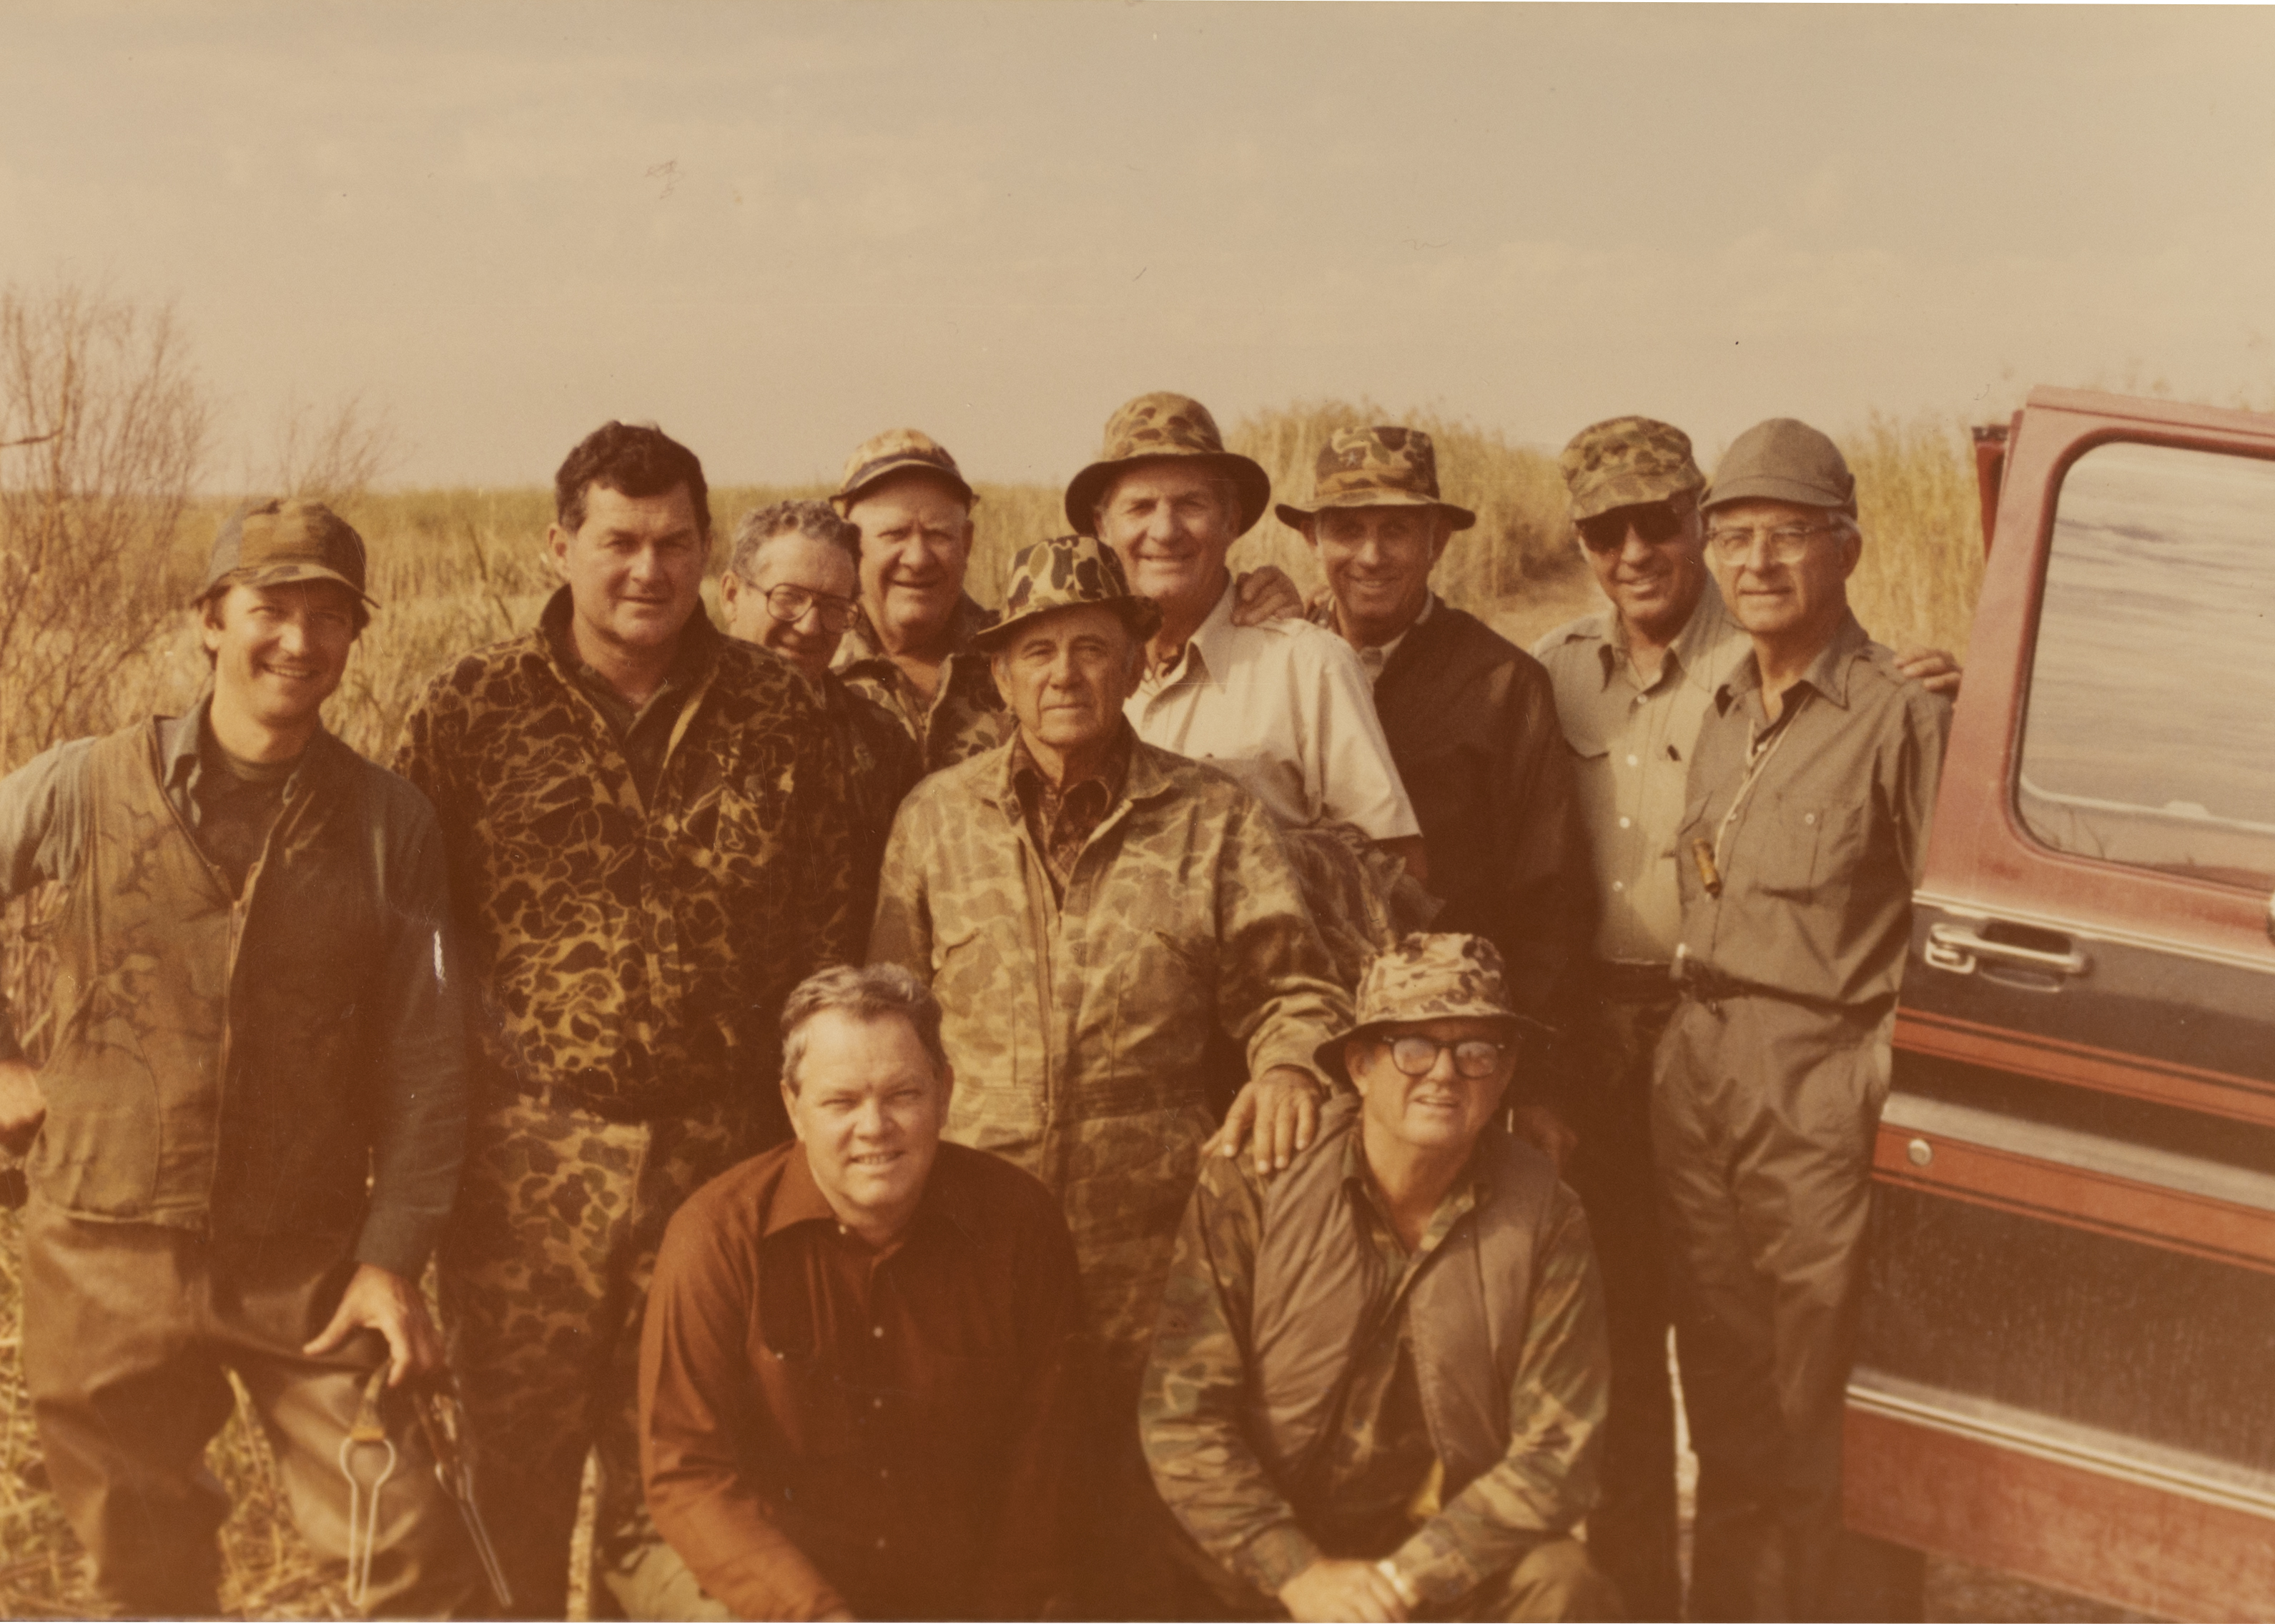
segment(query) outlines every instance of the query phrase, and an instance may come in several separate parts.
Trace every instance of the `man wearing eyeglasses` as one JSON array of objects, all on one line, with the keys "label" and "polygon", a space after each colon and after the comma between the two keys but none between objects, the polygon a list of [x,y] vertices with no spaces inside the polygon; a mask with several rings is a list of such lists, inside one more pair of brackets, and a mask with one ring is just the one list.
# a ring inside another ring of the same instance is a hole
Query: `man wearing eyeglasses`
[{"label": "man wearing eyeglasses", "polygon": [[736,529],[730,559],[719,581],[722,612],[729,635],[769,649],[801,668],[820,690],[826,715],[846,770],[859,910],[866,918],[894,812],[924,769],[914,742],[896,717],[867,695],[856,691],[828,668],[842,638],[860,613],[858,573],[861,532],[823,501],[781,502],[745,515]]},{"label": "man wearing eyeglasses", "polygon": [[1400,1620],[1413,1617],[1523,1620],[1619,1617],[1618,1598],[1569,1533],[1591,1503],[1608,1375],[1600,1295],[1585,1216],[1544,1154],[1497,1126],[1521,1029],[1496,948],[1479,936],[1411,934],[1369,963],[1353,1029],[1317,1050],[1318,1066],[1357,1091],[1337,1093],[1309,1147],[1268,1183],[1245,1159],[1208,1158],[1184,1212],[1141,1400],[1140,1426],[1156,1485],[1190,1537],[1190,1617]]},{"label": "man wearing eyeglasses", "polygon": [[[1682,925],[1674,842],[1698,734],[1718,686],[1750,647],[1708,570],[1698,500],[1705,483],[1686,434],[1667,423],[1633,414],[1590,425],[1561,454],[1577,544],[1609,607],[1548,633],[1533,650],[1548,669],[1575,771],[1594,874],[1594,961],[1582,1011],[1592,1084],[1569,1099],[1580,1142],[1567,1171],[1588,1210],[1604,1278],[1614,1367],[1603,1466],[1604,1498],[1589,1523],[1591,1553],[1622,1589],[1634,1617],[1680,1615],[1674,1401],[1666,1352],[1671,1317],[1649,1120],[1652,1055],[1679,998],[1671,967]],[[1901,668],[1939,691],[1955,691],[1960,672],[1947,655],[1931,651],[1905,654]]]},{"label": "man wearing eyeglasses", "polygon": [[1658,1047],[1651,1122],[1667,1209],[1686,1397],[1700,1475],[1691,1616],[1775,1619],[1919,1616],[1917,1556],[1843,1531],[1840,1507],[1842,1399],[1854,1348],[1872,1144],[1888,1081],[1888,1034],[1949,723],[1950,703],[1904,673],[1850,613],[1846,585],[1863,552],[1853,475],[1830,439],[1794,419],[1773,419],[1746,431],[1726,454],[1703,505],[1705,553],[1749,650],[1715,685],[1697,740],[1674,849],[1683,911],[1674,956],[1683,996]]}]

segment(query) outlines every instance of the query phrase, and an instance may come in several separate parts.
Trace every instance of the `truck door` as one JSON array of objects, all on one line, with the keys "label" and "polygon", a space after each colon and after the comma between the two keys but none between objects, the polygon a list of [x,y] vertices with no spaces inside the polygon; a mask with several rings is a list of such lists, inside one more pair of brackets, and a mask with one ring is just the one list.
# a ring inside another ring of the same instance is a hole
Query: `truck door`
[{"label": "truck door", "polygon": [[1893,1083],[1878,1137],[1866,1296],[1847,1420],[1846,1503],[1852,1527],[2151,1613],[2189,1618],[2275,1617],[2275,418],[2042,389],[2017,419],[1895,1023]]}]

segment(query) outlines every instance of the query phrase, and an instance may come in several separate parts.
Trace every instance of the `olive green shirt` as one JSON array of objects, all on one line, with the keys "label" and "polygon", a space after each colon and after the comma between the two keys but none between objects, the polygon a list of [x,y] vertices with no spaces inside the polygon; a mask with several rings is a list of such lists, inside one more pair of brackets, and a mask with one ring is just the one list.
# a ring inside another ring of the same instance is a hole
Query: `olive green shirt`
[{"label": "olive green shirt", "polygon": [[[1677,842],[1683,911],[1677,959],[1772,994],[1866,1013],[1893,1000],[1909,940],[1911,895],[1921,877],[1950,717],[1950,702],[1899,672],[1893,652],[1871,640],[1851,614],[1786,698],[1776,724],[1763,706],[1758,666],[1750,652],[1718,690],[1699,737]],[[1719,880],[1719,895],[1709,891],[1694,845],[1706,842]]]},{"label": "olive green shirt", "polygon": [[1691,758],[1717,688],[1750,649],[1746,634],[1732,619],[1711,579],[1687,623],[1667,651],[1657,677],[1646,683],[1635,668],[1618,615],[1608,608],[1544,636],[1532,651],[1550,673],[1561,729],[1574,755],[1579,804],[1588,838],[1597,905],[1595,954],[1600,960],[1667,963],[1681,935],[1682,898],[1676,871],[1675,835],[1686,806]]}]

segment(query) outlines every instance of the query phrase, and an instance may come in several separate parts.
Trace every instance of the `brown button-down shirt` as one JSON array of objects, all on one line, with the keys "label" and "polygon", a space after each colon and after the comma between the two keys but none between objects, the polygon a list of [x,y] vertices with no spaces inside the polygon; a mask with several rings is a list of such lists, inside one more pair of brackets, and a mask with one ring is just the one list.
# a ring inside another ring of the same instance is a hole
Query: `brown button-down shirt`
[{"label": "brown button-down shirt", "polygon": [[[1758,665],[1750,653],[1717,691],[1698,739],[1676,851],[1683,907],[1678,961],[1781,996],[1867,1012],[1893,999],[1908,948],[1911,894],[1920,880],[1950,717],[1950,702],[1898,672],[1892,652],[1871,641],[1852,614],[1785,699],[1774,729],[1762,701]],[[1706,890],[1695,847],[1705,841],[1721,882],[1719,895]]]},{"label": "brown button-down shirt", "polygon": [[1011,748],[1011,776],[1031,836],[1043,858],[1055,895],[1062,904],[1077,856],[1119,798],[1127,774],[1134,736],[1125,720],[1118,723],[1113,738],[1094,772],[1064,785],[1054,784],[1030,753],[1023,733],[1015,735]]},{"label": "brown button-down shirt", "polygon": [[919,1207],[900,1238],[879,1250],[841,1227],[814,1181],[803,1146],[793,1143],[750,1159],[707,1185],[675,1215],[661,1250],[643,1332],[640,1374],[641,1449],[648,1505],[658,1528],[707,1590],[740,1618],[808,1619],[843,1607],[862,1617],[1034,1618],[1065,1603],[1077,1531],[1080,1306],[1072,1247],[1055,1199],[1036,1181],[988,1154],[941,1144]]}]

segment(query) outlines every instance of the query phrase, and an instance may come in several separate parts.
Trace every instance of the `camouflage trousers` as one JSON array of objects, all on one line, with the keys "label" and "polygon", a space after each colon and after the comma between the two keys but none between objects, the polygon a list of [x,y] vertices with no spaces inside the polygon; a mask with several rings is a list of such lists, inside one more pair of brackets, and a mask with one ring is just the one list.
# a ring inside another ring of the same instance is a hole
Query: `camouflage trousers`
[{"label": "camouflage trousers", "polygon": [[1283,828],[1279,832],[1309,911],[1327,948],[1340,985],[1355,990],[1368,959],[1413,932],[1425,930],[1444,904],[1409,875],[1402,860],[1375,845],[1363,832],[1349,823],[1326,823],[1302,828]]},{"label": "camouflage trousers", "polygon": [[[1588,1549],[1578,1539],[1568,1537],[1546,1538],[1512,1565],[1446,1605],[1424,1606],[1411,1613],[1416,1620],[1508,1621],[1608,1620],[1623,1617],[1616,1588],[1591,1564]],[[1266,1598],[1201,1555],[1197,1547],[1188,1547],[1193,1566],[1175,1617],[1195,1620],[1286,1620],[1289,1615],[1275,1598]]]},{"label": "camouflage trousers", "polygon": [[628,1124],[537,1099],[514,1099],[479,1114],[472,1124],[462,1188],[439,1257],[445,1327],[472,1436],[477,1493],[520,1617],[565,1617],[571,1541],[586,1454],[598,1454],[598,1494],[589,1605],[594,1618],[618,1612],[616,1575],[637,1567],[642,1548],[659,1540],[644,1508],[637,1436],[637,1373],[641,1322],[658,1247],[669,1216],[699,1185],[759,1149],[747,1114],[718,1107],[699,1114]]}]

